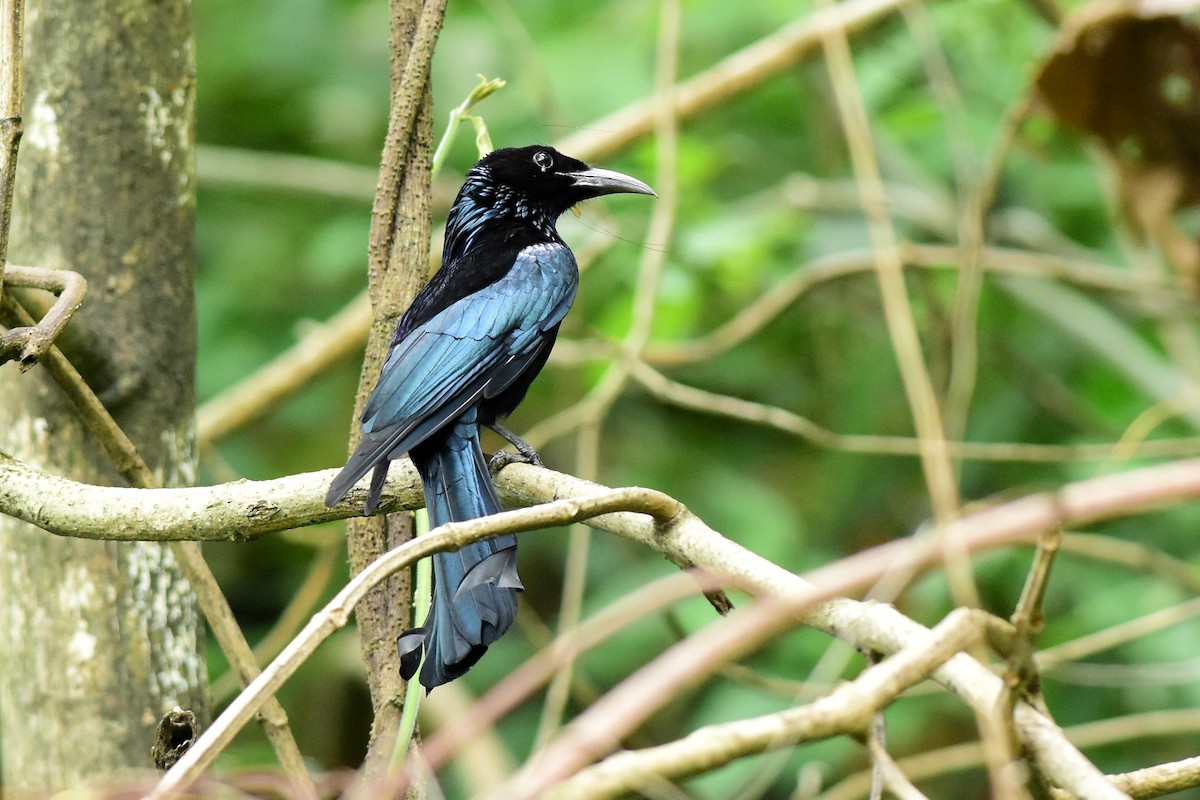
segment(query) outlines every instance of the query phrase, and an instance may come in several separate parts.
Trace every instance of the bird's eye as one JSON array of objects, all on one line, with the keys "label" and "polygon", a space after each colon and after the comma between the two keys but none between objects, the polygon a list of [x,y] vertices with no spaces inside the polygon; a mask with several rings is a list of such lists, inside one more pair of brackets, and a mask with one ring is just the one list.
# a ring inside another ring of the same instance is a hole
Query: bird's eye
[{"label": "bird's eye", "polygon": [[545,172],[551,168],[553,164],[553,160],[547,152],[543,151],[539,151],[533,155],[533,162],[539,167],[542,172]]}]

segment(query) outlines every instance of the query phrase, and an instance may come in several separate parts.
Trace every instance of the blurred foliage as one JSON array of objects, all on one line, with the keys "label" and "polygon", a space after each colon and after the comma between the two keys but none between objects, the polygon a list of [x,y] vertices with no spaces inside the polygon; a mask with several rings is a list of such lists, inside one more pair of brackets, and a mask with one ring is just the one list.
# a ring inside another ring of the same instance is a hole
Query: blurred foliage
[{"label": "blurred foliage", "polygon": [[[856,203],[816,203],[794,203],[786,190],[791,180],[847,181],[851,169],[820,53],[680,126],[678,219],[672,241],[643,244],[648,213],[644,199],[614,198],[587,204],[581,220],[565,217],[559,230],[577,249],[600,236],[604,252],[588,269],[563,337],[620,339],[630,324],[632,291],[643,246],[668,249],[653,330],[656,342],[704,335],[815,257],[870,246]],[[604,423],[597,479],[609,485],[646,485],[678,497],[714,528],[789,569],[802,570],[913,532],[931,513],[917,459],[827,451],[765,427],[672,408],[636,388],[623,393]],[[201,0],[195,4],[200,144],[317,156],[371,168],[377,164],[387,117],[387,8],[377,0]],[[202,152],[199,200],[200,395],[206,399],[250,373],[294,341],[306,324],[331,316],[364,287],[370,197],[357,201],[205,182]],[[976,173],[1057,33],[1027,5],[1011,0],[962,0],[929,7],[962,103],[956,128],[932,90],[916,38],[898,15],[851,38],[886,180],[944,209],[938,227],[909,206],[892,207],[902,237],[939,243],[954,235],[955,158],[966,152]],[[582,2],[463,0],[451,3],[432,71],[437,130],[482,74],[507,79],[508,86],[479,106],[497,146],[554,141],[653,91],[658,6],[633,0]],[[673,379],[711,391],[779,406],[841,433],[911,435],[912,427],[871,273],[817,285],[757,335],[709,362],[665,370]],[[1115,441],[1140,412],[1158,401],[1108,357],[1106,340],[1082,341],[1004,281],[987,278],[979,301],[979,376],[966,440],[1066,444]],[[993,217],[1008,219],[1000,243],[1129,264],[1130,246],[1114,228],[1104,169],[1077,135],[1035,115],[1006,159]],[[222,442],[205,478],[270,477],[342,464],[360,364],[341,363],[266,419]],[[352,631],[341,633],[288,684],[282,695],[303,750],[319,769],[358,765],[369,725],[369,706]],[[1051,579],[1043,644],[1053,645],[1186,599],[1188,592],[1135,568],[1064,554]],[[253,642],[271,626],[300,584],[318,543],[342,535],[341,525],[245,545],[211,546],[207,552]],[[786,0],[743,4],[690,0],[684,6],[680,75],[689,76],[810,11]],[[789,798],[800,769],[817,765],[828,783],[866,764],[863,747],[845,738],[750,760],[686,785],[697,797],[741,797],[737,788],[772,775],[756,796]],[[1046,681],[1049,706],[1063,725],[1200,703],[1200,681],[1153,684],[1133,673],[1112,687]],[[720,677],[671,704],[642,733],[637,743],[674,739],[703,724],[785,708],[791,698]],[[1018,494],[1125,466],[1111,462],[967,462],[961,471],[964,502]],[[899,756],[975,737],[971,713],[951,698],[927,695],[899,702],[888,714],[891,746]],[[592,544],[585,614],[674,567],[619,540],[597,535]],[[935,384],[944,391],[950,354],[955,274],[913,271],[907,282]],[[579,672],[597,688],[608,687],[675,640],[672,626],[659,617],[643,620],[580,661]],[[522,538],[523,613],[555,625],[567,537],[547,533]],[[1153,546],[1197,564],[1196,511],[1182,510],[1097,526],[1095,531]],[[604,370],[551,364],[510,423],[521,431],[582,397]],[[745,663],[764,676],[803,682],[830,644],[826,636],[798,630]],[[1067,287],[1170,365],[1154,309],[1118,295]],[[1031,556],[1022,549],[980,557],[976,571],[987,610],[1010,615]],[[1094,657],[1129,664],[1193,659],[1200,625],[1191,622]],[[1088,750],[1104,770],[1120,771],[1194,753],[1196,741],[1175,738]],[[515,630],[459,683],[473,694],[483,690],[533,652],[531,639]],[[952,607],[943,578],[930,573],[896,601],[903,612],[931,625]],[[541,706],[534,703],[508,718],[496,731],[520,762],[533,742]],[[646,139],[604,163],[654,182],[656,147]],[[271,767],[270,751],[248,730],[222,762],[226,767]],[[442,174],[439,196],[451,194],[475,156],[465,128]],[[981,772],[939,778],[933,797],[985,797]],[[575,441],[569,436],[542,448],[546,463],[565,472],[576,469]],[[711,622],[711,611],[699,601],[681,606],[675,620],[690,632]],[[1156,438],[1195,434],[1186,418],[1171,418],[1154,431]],[[846,675],[862,664],[850,654]]]}]

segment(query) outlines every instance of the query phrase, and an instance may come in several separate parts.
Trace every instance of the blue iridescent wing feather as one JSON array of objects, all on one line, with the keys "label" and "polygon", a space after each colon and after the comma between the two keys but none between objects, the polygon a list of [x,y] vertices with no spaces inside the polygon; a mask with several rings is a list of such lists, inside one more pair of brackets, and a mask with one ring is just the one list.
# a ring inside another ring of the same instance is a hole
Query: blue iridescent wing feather
[{"label": "blue iridescent wing feather", "polygon": [[547,334],[561,322],[574,298],[579,276],[571,250],[561,243],[544,243],[523,248],[504,277],[449,305],[396,342],[389,352],[378,383],[362,414],[364,438],[328,491],[328,498],[335,503],[373,467],[403,454],[458,417],[463,411],[484,396],[495,396],[522,373],[539,354]]}]

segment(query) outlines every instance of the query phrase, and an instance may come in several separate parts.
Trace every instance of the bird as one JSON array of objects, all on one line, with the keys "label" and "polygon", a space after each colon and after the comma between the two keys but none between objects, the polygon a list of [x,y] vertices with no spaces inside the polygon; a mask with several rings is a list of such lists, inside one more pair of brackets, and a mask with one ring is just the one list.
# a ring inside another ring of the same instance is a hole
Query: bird
[{"label": "bird", "polygon": [[[583,201],[618,192],[656,196],[648,185],[628,175],[592,166],[542,145],[496,149],[479,160],[468,172],[447,217],[441,266],[400,318],[375,387],[361,414],[362,439],[328,489],[326,505],[335,506],[369,471],[372,475],[363,510],[368,516],[376,509],[391,461],[408,454],[420,475],[431,526],[488,516],[503,510],[479,441],[482,428],[492,428],[519,451],[500,454],[494,466],[513,459],[540,463],[535,450],[500,423],[520,402],[548,358],[561,324],[574,300],[579,282],[577,260],[556,229],[557,218]],[[425,625],[403,632],[397,640],[402,678],[409,680],[420,670],[419,683],[428,690],[464,675],[507,630],[516,616],[516,594],[524,589],[516,570],[516,536],[504,535],[433,555],[434,588],[432,604]]]}]

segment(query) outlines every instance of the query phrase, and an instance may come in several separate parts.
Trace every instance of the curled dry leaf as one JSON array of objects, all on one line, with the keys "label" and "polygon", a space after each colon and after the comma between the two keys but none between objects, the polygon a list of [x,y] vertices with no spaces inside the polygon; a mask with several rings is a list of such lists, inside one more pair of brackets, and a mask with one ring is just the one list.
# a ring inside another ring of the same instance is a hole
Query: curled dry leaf
[{"label": "curled dry leaf", "polygon": [[1157,244],[1193,291],[1200,287],[1200,244],[1178,226],[1176,211],[1200,204],[1200,31],[1194,19],[1200,4],[1197,0],[1124,3],[1096,2],[1084,7],[1065,22],[1056,49],[1042,64],[1035,80],[1041,99],[1062,124],[1098,138],[1116,166],[1122,210],[1136,233]]}]

